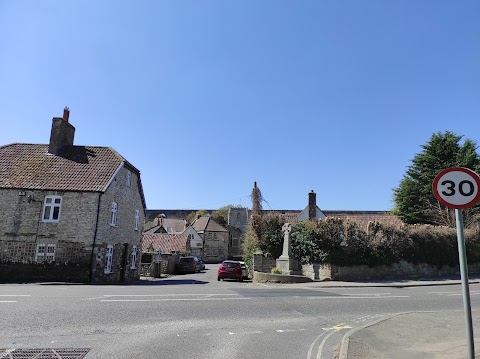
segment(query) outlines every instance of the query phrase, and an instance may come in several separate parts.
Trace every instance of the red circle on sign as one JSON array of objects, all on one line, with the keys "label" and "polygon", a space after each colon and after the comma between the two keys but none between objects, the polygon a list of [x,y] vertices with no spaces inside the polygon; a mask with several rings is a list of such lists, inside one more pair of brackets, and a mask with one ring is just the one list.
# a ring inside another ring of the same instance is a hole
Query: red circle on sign
[{"label": "red circle on sign", "polygon": [[[477,173],[467,168],[459,167],[451,167],[440,172],[435,178],[432,187],[435,197],[444,205],[450,208],[458,209],[462,209],[471,207],[480,200],[480,178]],[[476,184],[477,188],[477,192],[474,198],[466,203],[461,204],[457,204],[449,202],[438,192],[438,183],[443,177],[452,172],[462,172],[469,176]]]}]

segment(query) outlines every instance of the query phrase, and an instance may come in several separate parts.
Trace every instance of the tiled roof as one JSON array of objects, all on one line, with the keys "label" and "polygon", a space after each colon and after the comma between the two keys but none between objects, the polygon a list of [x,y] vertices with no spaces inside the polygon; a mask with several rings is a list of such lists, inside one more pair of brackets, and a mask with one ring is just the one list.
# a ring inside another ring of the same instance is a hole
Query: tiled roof
[{"label": "tiled roof", "polygon": [[197,232],[203,232],[207,231],[216,232],[228,232],[226,229],[217,223],[209,217],[201,217],[197,219],[196,219],[192,226]]},{"label": "tiled roof", "polygon": [[158,252],[159,248],[163,253],[180,252],[185,252],[186,248],[187,238],[187,234],[158,234],[144,233],[143,237],[142,248],[142,253],[153,252]]},{"label": "tiled roof", "polygon": [[185,219],[163,218],[156,218],[155,221],[156,222],[158,221],[159,224],[144,232],[147,233],[156,233],[163,227],[166,231],[168,227],[172,228],[174,234],[175,233],[181,233],[185,230],[187,226],[187,222]]},{"label": "tiled roof", "polygon": [[[107,147],[81,146],[68,146],[57,155],[48,154],[48,144],[20,144],[16,143],[0,147],[0,188],[36,189],[74,191],[103,191],[118,169],[124,163],[129,163],[112,148]],[[138,172],[134,167],[129,165]]]},{"label": "tiled roof", "polygon": [[330,217],[336,217],[349,220],[358,224],[359,224],[362,229],[367,230],[368,224],[370,222],[376,221],[377,222],[389,224],[396,226],[402,226],[403,224],[399,217],[393,215],[388,212],[376,211],[324,211],[325,214]]}]

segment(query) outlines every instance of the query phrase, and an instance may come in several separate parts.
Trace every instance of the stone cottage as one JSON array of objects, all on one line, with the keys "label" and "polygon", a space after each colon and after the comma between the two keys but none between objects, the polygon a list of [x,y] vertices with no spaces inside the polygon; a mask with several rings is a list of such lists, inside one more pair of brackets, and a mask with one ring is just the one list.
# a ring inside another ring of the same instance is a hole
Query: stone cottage
[{"label": "stone cottage", "polygon": [[229,234],[228,230],[223,227],[208,216],[204,216],[196,219],[192,226],[195,231],[199,234],[203,241],[203,258],[206,263],[218,263],[228,259],[228,246]]},{"label": "stone cottage", "polygon": [[[138,279],[144,214],[146,206],[140,178],[140,171],[110,147],[86,146],[74,145],[75,128],[69,122],[69,111],[66,107],[62,118],[53,118],[49,144],[29,144],[15,143],[0,147],[0,261],[2,266],[0,280],[9,273],[18,273],[18,268],[34,268],[41,263],[43,276],[51,280],[70,280],[100,282],[118,282]],[[29,273],[25,273],[22,279],[29,279]]]}]

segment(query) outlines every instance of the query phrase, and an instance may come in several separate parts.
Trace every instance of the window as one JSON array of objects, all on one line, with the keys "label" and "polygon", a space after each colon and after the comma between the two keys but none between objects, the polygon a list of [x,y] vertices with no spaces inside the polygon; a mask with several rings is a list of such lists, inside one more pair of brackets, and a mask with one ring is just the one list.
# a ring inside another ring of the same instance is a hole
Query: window
[{"label": "window", "polygon": [[112,269],[113,253],[113,245],[108,245],[107,248],[106,257],[105,268],[104,273],[107,274],[112,273]]},{"label": "window", "polygon": [[37,246],[36,257],[36,261],[39,262],[43,262],[45,259],[45,244],[38,244]]},{"label": "window", "polygon": [[171,227],[166,227],[166,230],[168,234],[172,234],[173,232],[173,228]]},{"label": "window", "polygon": [[47,248],[46,255],[46,260],[47,262],[51,262],[55,260],[55,244],[47,244],[46,250]]},{"label": "window", "polygon": [[117,226],[117,212],[118,206],[116,202],[112,202],[111,215],[111,226]]},{"label": "window", "polygon": [[139,210],[135,210],[135,214],[134,229],[137,230],[139,229],[140,215]]},{"label": "window", "polygon": [[61,207],[62,201],[62,197],[60,196],[46,196],[45,199],[43,208],[42,221],[45,222],[59,222]]},{"label": "window", "polygon": [[127,179],[126,184],[129,188],[131,185],[131,171],[127,171]]},{"label": "window", "polygon": [[37,244],[36,259],[37,262],[51,262],[55,261],[55,244]]},{"label": "window", "polygon": [[134,245],[132,248],[131,257],[131,269],[136,269],[137,253],[137,246]]}]

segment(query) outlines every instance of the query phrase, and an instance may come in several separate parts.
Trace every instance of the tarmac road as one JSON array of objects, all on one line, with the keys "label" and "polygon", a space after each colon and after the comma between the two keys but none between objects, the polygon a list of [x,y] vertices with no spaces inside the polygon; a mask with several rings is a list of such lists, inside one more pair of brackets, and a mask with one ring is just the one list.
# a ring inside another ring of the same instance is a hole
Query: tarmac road
[{"label": "tarmac road", "polygon": [[[35,284],[0,285],[0,348],[12,350],[22,348],[89,348],[86,358],[148,358],[160,356],[168,358],[276,358],[333,358],[343,339],[348,337],[344,352],[351,359],[371,354],[364,347],[360,348],[357,343],[371,343],[368,350],[376,350],[374,344],[386,339],[380,335],[393,320],[371,326],[367,325],[399,313],[423,311],[449,312],[462,325],[462,306],[461,288],[458,281],[434,281],[432,287],[430,282],[376,283],[315,283],[288,285],[255,285],[248,282],[216,281],[216,265],[207,265],[207,270],[201,273],[178,276],[152,281],[142,281],[134,285],[99,285]],[[397,334],[398,339],[384,345],[393,353],[402,353],[410,330],[406,323],[404,330]],[[476,283],[471,285],[473,309],[480,310],[480,285]],[[420,321],[425,329],[429,318],[414,321],[414,328]],[[416,339],[419,335],[427,330],[417,330]],[[461,334],[457,343],[461,348]],[[392,329],[399,326],[391,323]]]}]

